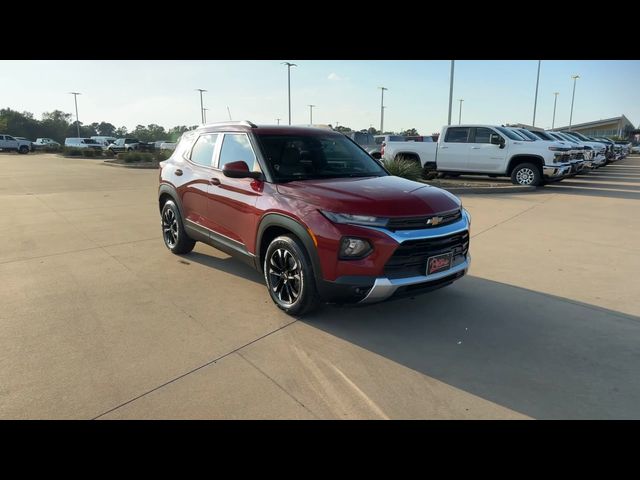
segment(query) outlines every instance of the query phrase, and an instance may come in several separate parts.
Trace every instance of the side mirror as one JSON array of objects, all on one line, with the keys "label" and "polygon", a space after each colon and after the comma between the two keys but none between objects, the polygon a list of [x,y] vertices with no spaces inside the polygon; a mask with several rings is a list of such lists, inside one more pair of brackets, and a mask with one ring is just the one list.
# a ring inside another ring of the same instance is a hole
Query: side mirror
[{"label": "side mirror", "polygon": [[499,135],[493,132],[490,136],[490,143],[495,145],[499,145],[501,147],[499,148],[504,148],[505,142],[503,138]]},{"label": "side mirror", "polygon": [[258,172],[250,171],[248,165],[243,161],[236,161],[225,164],[222,170],[223,174],[228,177],[233,178],[252,178],[257,179],[262,178],[262,173]]}]

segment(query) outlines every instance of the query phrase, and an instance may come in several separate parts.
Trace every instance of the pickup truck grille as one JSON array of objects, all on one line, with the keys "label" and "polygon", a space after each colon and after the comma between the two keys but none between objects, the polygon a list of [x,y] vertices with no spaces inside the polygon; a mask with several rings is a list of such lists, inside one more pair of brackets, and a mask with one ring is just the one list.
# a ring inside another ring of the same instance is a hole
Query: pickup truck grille
[{"label": "pickup truck grille", "polygon": [[421,275],[426,275],[427,259],[432,256],[450,252],[453,252],[452,259],[452,267],[464,261],[469,247],[469,232],[464,232],[437,238],[406,241],[399,245],[394,253],[387,262],[384,270],[385,276],[391,279],[409,277]]},{"label": "pickup truck grille", "polygon": [[[392,231],[401,230],[407,230],[424,229],[438,227],[457,221],[461,218],[461,210],[456,210],[456,211],[438,215],[434,215],[415,217],[399,217],[391,218],[386,228]],[[436,224],[426,223],[434,217],[439,217],[440,221]]]}]

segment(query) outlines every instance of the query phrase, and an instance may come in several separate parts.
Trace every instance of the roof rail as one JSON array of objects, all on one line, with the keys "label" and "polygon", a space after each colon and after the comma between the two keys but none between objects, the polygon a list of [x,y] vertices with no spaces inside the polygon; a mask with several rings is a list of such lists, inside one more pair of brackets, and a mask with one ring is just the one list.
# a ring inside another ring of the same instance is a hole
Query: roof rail
[{"label": "roof rail", "polygon": [[203,124],[202,126],[221,126],[230,125],[228,126],[237,125],[241,125],[246,126],[252,128],[257,128],[257,125],[247,120],[243,120],[241,121],[231,121],[219,122]]}]

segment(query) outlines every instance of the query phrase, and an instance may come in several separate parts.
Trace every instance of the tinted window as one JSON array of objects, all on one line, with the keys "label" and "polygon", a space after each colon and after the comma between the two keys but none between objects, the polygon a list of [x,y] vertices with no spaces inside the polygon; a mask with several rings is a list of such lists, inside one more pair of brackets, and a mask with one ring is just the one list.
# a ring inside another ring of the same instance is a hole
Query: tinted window
[{"label": "tinted window", "polygon": [[244,134],[225,134],[218,164],[218,168],[221,169],[228,163],[239,161],[244,161],[248,166],[250,171],[259,171],[255,155],[249,141],[247,136]]},{"label": "tinted window", "polygon": [[14,137],[7,135],[5,136],[5,140],[7,140],[12,141],[10,140],[15,140]]},{"label": "tinted window", "polygon": [[456,143],[466,143],[468,137],[469,131],[469,127],[453,127],[447,129],[446,137],[445,138],[445,142]]},{"label": "tinted window", "polygon": [[194,146],[191,153],[191,161],[200,165],[207,166],[211,166],[217,137],[217,134],[206,134],[199,137]]},{"label": "tinted window", "polygon": [[359,147],[343,136],[331,134],[321,135],[257,135],[264,157],[274,174],[276,181],[283,181],[328,178],[383,176],[387,174],[380,165]]},{"label": "tinted window", "polygon": [[503,127],[494,127],[501,133],[502,133],[512,140],[519,140],[517,141],[523,140],[523,138],[512,131]]},{"label": "tinted window", "polygon": [[532,131],[531,133],[539,137],[541,139],[554,141],[557,140],[550,135],[545,132],[537,131]]},{"label": "tinted window", "polygon": [[476,128],[475,138],[475,142],[473,143],[490,143],[490,137],[492,133],[495,133],[493,131],[487,128],[486,128],[478,127],[480,128]]}]

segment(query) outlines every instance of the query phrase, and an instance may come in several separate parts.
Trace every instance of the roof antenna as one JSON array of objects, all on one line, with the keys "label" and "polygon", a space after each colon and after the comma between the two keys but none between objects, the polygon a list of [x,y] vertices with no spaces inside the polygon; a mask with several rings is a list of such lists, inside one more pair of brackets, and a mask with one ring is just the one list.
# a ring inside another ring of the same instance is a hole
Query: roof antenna
[{"label": "roof antenna", "polygon": [[232,120],[232,119],[229,107],[227,105],[227,109],[230,121]]}]

